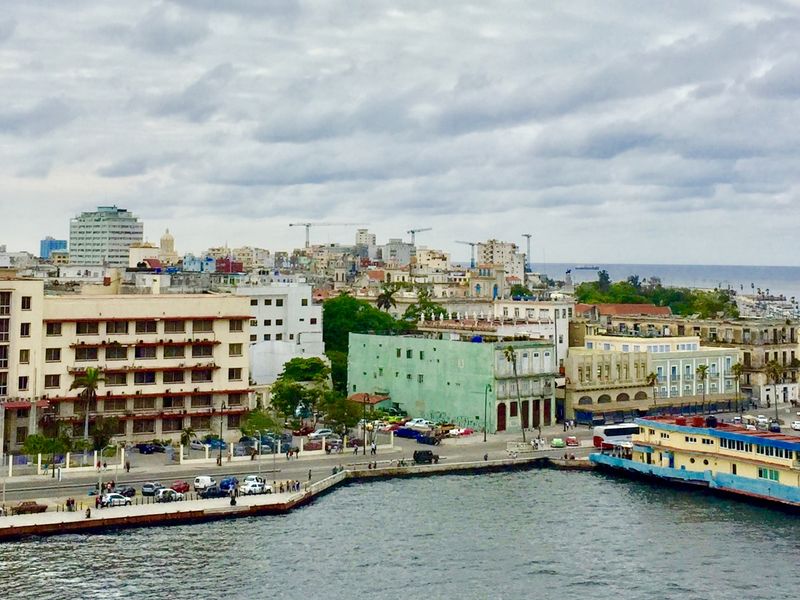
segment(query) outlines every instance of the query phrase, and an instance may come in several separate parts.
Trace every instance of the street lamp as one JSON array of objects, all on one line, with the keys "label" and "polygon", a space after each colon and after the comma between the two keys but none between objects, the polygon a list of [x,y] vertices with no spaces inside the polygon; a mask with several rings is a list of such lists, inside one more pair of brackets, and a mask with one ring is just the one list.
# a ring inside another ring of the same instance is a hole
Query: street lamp
[{"label": "street lamp", "polygon": [[222,463],[222,446],[224,442],[223,437],[223,419],[224,411],[226,408],[224,401],[221,406],[220,415],[220,424],[219,422],[220,431],[219,435],[220,439],[219,450],[218,463],[221,467]]},{"label": "street lamp", "polygon": [[363,433],[363,447],[362,451],[364,456],[366,455],[366,437],[367,439],[366,431],[367,433],[366,424],[366,406],[369,399],[369,393],[364,393],[363,404],[363,417],[362,421]]},{"label": "street lamp", "polygon": [[483,442],[487,442],[487,425],[488,415],[487,408],[488,398],[488,394],[492,389],[491,384],[487,383],[485,387],[484,402],[484,409],[483,438]]}]

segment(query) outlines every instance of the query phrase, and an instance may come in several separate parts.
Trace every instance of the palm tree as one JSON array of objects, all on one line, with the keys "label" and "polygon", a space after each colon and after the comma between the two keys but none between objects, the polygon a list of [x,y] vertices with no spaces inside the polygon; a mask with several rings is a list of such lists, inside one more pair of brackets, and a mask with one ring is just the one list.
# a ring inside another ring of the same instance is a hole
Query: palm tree
[{"label": "palm tree", "polygon": [[[516,386],[517,404],[520,416],[520,420],[522,435],[522,439],[523,443],[526,442],[524,423],[524,420],[522,414],[522,408],[520,392],[519,379],[517,371],[517,367],[516,354],[514,348],[511,346],[507,346],[503,351],[505,359],[511,363],[513,370]],[[539,437],[541,437],[541,426],[539,426]]]},{"label": "palm tree", "polygon": [[187,427],[182,430],[180,439],[182,444],[184,448],[189,449],[191,441],[195,438],[196,434],[195,430],[191,427]]},{"label": "palm tree", "polygon": [[88,367],[83,374],[76,377],[70,386],[70,390],[75,389],[83,388],[79,395],[84,398],[84,441],[88,446],[89,440],[89,411],[91,403],[96,400],[98,387],[101,382],[105,381],[100,368]]},{"label": "palm tree", "polygon": [[656,386],[658,379],[658,375],[654,372],[650,372],[646,377],[646,382],[648,386],[652,387],[653,391],[653,401],[655,407],[657,403],[656,400]]},{"label": "palm tree", "polygon": [[385,284],[377,298],[376,303],[377,308],[381,310],[385,310],[388,312],[390,308],[396,307],[396,301],[394,296],[400,288],[395,284]]},{"label": "palm tree", "polygon": [[736,390],[736,401],[737,411],[743,414],[743,407],[740,401],[740,379],[744,371],[744,366],[740,361],[731,366],[731,371],[735,378]]},{"label": "palm tree", "polygon": [[696,374],[698,378],[702,385],[702,410],[705,414],[706,409],[705,406],[706,389],[705,382],[707,378],[709,365],[703,364],[697,366],[696,370]]},{"label": "palm tree", "polygon": [[778,408],[777,385],[783,378],[783,366],[774,359],[766,364],[765,369],[768,380],[771,380],[773,384],[773,392],[775,407],[775,414],[776,422],[778,419]]}]

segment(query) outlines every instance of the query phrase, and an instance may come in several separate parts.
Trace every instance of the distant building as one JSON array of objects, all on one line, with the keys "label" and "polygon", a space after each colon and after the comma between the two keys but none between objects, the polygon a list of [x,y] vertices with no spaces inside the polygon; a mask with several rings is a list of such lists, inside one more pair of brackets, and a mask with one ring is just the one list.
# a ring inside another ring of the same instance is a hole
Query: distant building
[{"label": "distant building", "polygon": [[106,264],[112,267],[128,267],[130,245],[143,242],[143,225],[138,218],[128,211],[114,206],[101,206],[95,211],[82,213],[71,220],[69,245],[71,262],[75,264]]},{"label": "distant building", "polygon": [[151,243],[147,242],[132,244],[129,250],[128,268],[135,268],[141,264],[149,260],[158,260],[160,249]]},{"label": "distant building", "polygon": [[53,250],[50,255],[50,261],[52,264],[57,266],[69,264],[69,252],[66,250]]},{"label": "distant building", "polygon": [[234,248],[231,252],[232,256],[236,261],[241,262],[245,272],[249,272],[255,270],[267,268],[271,265],[269,250],[257,247],[245,246],[246,247]]},{"label": "distant building", "polygon": [[216,272],[221,273],[244,273],[244,267],[242,263],[229,257],[225,257],[216,259]]},{"label": "distant building", "polygon": [[518,248],[516,244],[491,239],[486,242],[477,244],[476,249],[476,260],[478,264],[486,264],[501,265],[507,277],[517,277],[520,283],[525,280],[525,263],[524,254],[519,253]]},{"label": "distant building", "polygon": [[216,260],[212,257],[208,256],[202,257],[198,257],[191,254],[188,254],[184,256],[182,264],[182,270],[187,272],[206,273],[216,273]]},{"label": "distant building", "polygon": [[67,250],[67,240],[58,240],[48,235],[46,238],[40,241],[40,257],[44,260],[50,260],[53,251],[63,250]]},{"label": "distant building", "polygon": [[368,229],[358,229],[356,233],[356,237],[355,241],[356,245],[363,246],[376,246],[376,238],[375,234],[369,233]]},{"label": "distant building", "polygon": [[158,257],[162,264],[167,265],[174,265],[178,263],[179,257],[175,249],[174,237],[170,233],[168,228],[160,240],[160,245]]}]

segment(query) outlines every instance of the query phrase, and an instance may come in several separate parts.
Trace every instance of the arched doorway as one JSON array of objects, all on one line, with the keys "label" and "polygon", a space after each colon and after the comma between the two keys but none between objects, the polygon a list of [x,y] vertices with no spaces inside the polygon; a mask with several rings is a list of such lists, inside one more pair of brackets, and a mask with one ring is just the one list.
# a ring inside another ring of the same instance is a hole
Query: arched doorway
[{"label": "arched doorway", "polygon": [[617,402],[626,402],[630,400],[630,396],[626,393],[619,393],[616,399]]},{"label": "arched doorway", "polygon": [[526,429],[529,428],[529,415],[530,417],[529,404],[530,404],[528,400],[524,400],[521,405],[522,407],[521,411],[522,427]]},{"label": "arched doorway", "polygon": [[497,406],[497,431],[506,431],[506,407],[505,403],[500,402]]},{"label": "arched doorway", "polygon": [[593,402],[591,397],[587,396],[583,396],[579,399],[578,404],[581,405],[591,405]]},{"label": "arched doorway", "polygon": [[637,400],[646,400],[647,396],[646,392],[641,391],[636,393],[634,399]]},{"label": "arched doorway", "polygon": [[598,397],[598,403],[609,403],[611,402],[611,398],[608,394],[604,394]]}]

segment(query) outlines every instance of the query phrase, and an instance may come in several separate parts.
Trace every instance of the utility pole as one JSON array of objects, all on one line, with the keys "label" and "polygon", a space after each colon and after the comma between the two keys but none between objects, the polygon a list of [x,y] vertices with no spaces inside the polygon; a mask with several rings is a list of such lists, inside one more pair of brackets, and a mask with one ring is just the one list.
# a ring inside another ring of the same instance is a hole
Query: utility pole
[{"label": "utility pole", "polygon": [[521,235],[526,238],[526,254],[524,271],[527,273],[531,272],[531,261],[530,257],[531,249],[531,240],[532,234],[527,233]]}]

